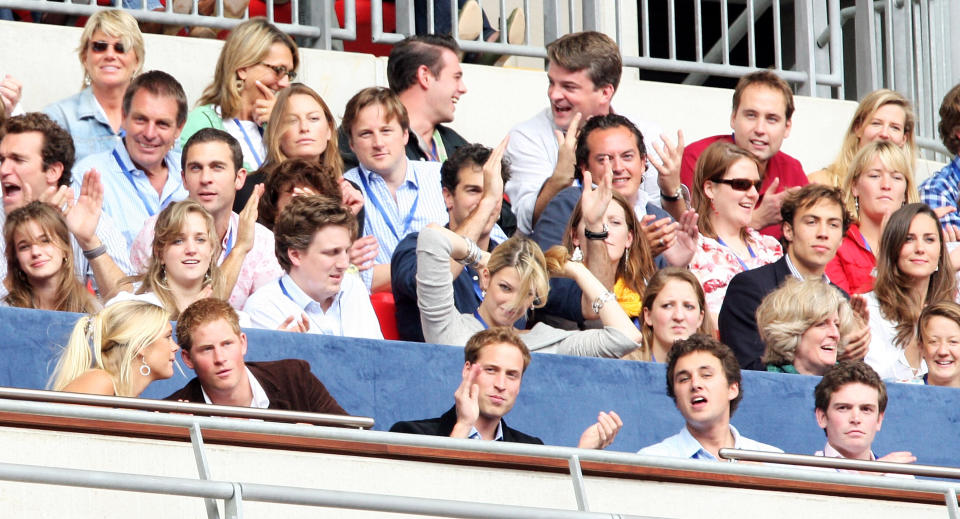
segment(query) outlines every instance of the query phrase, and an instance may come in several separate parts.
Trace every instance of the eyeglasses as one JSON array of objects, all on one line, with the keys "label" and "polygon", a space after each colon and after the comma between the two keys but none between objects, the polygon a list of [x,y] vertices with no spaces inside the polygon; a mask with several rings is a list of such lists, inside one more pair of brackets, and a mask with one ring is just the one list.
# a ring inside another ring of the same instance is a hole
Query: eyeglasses
[{"label": "eyeglasses", "polygon": [[[105,53],[110,46],[110,43],[103,41],[91,41],[90,44],[90,49],[95,53]],[[113,45],[115,52],[119,54],[123,54],[126,52],[126,48],[122,42],[115,42]]]},{"label": "eyeglasses", "polygon": [[711,179],[711,182],[729,185],[733,190],[740,191],[748,191],[750,187],[754,187],[759,192],[762,184],[762,180],[750,181],[752,180],[741,178],[737,178],[735,179]]},{"label": "eyeglasses", "polygon": [[281,78],[285,76],[288,77],[291,82],[295,80],[297,73],[293,71],[288,70],[285,66],[279,65],[272,65],[265,62],[258,63],[267,67],[273,70],[277,77]]}]

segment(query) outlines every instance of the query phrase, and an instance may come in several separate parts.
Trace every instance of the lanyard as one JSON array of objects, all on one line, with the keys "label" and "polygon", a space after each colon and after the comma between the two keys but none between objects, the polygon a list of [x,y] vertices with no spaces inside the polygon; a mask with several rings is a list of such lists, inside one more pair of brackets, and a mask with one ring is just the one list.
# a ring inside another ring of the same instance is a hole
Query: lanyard
[{"label": "lanyard", "polygon": [[[149,216],[154,216],[157,212],[151,208],[151,204],[152,200],[145,197],[143,193],[138,188],[131,174],[125,166],[117,151],[113,150],[112,154],[122,173],[124,174],[142,203]],[[164,207],[166,201],[160,201],[160,207]],[[174,195],[172,192],[167,200]]]},{"label": "lanyard", "polygon": [[865,238],[865,237],[859,229],[858,229],[861,239],[867,251],[872,253],[873,252],[871,247]]},{"label": "lanyard", "polygon": [[262,165],[262,161],[253,144],[250,138],[240,122],[236,117],[233,120],[242,134],[245,141],[248,147],[253,155],[256,162],[258,168]]},{"label": "lanyard", "polygon": [[[286,288],[281,277],[277,280],[283,294],[297,306],[299,307],[299,305],[289,293]],[[323,327],[318,325],[303,308],[304,313],[311,324],[311,326],[320,331],[321,334],[328,335],[327,334]],[[341,310],[341,318],[338,320],[339,322],[340,331],[339,336],[344,336],[343,327],[343,321],[342,308]]]},{"label": "lanyard", "polygon": [[[751,270],[740,257],[725,243],[723,239],[718,236],[717,239],[718,243],[726,247],[727,247],[741,265],[745,271]],[[751,258],[756,258],[756,255],[748,243],[747,248]]]},{"label": "lanyard", "polygon": [[432,150],[430,159],[435,161],[442,162],[446,161],[447,157],[447,154],[438,130],[435,129],[433,133],[432,144]]},{"label": "lanyard", "polygon": [[[224,259],[229,256],[230,253],[234,244],[235,237],[228,226],[227,235],[227,242],[224,247],[223,256]],[[281,283],[281,288],[283,288],[282,285]]]},{"label": "lanyard", "polygon": [[473,314],[476,319],[480,322],[484,329],[489,329],[488,325],[485,321],[480,315],[479,313],[479,309],[476,309]]},{"label": "lanyard", "polygon": [[[402,225],[402,234],[398,233],[375,193],[371,189],[363,170],[361,168],[359,175],[364,190],[367,196],[388,227],[398,241],[408,234],[415,215],[419,200],[420,192],[418,187],[416,196],[408,214],[403,220]],[[419,185],[418,179],[414,171],[416,183]]]},{"label": "lanyard", "polygon": [[481,288],[478,280],[479,274],[475,276],[470,274],[472,273],[467,266],[464,266],[464,270],[470,278],[473,286],[474,292],[480,302],[484,299],[483,292]]}]

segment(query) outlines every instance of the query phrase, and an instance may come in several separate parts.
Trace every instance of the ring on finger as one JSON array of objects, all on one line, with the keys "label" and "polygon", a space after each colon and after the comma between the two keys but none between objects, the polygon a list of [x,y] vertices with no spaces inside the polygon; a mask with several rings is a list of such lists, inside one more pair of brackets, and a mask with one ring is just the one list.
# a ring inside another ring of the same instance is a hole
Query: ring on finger
[{"label": "ring on finger", "polygon": [[662,236],[659,240],[660,247],[665,245],[665,241],[663,237]]}]

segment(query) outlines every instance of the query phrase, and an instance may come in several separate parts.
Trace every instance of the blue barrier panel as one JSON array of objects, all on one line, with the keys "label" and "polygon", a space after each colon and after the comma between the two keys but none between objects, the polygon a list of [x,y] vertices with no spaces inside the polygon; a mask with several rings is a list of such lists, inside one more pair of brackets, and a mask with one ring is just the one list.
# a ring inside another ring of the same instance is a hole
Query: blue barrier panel
[{"label": "blue barrier panel", "polygon": [[[387,430],[395,421],[439,416],[453,405],[453,393],[461,381],[462,348],[401,342],[349,339],[249,329],[248,360],[305,358],[339,403],[352,414],[375,417],[377,430]],[[632,452],[680,431],[682,420],[665,391],[665,367],[659,364],[544,354],[534,354],[515,407],[506,419],[513,428],[541,437],[547,444],[575,446],[582,430],[594,421],[599,410],[617,410],[625,426],[611,449]],[[814,419],[813,390],[817,377],[759,372],[744,372],[744,399],[732,421],[744,435],[794,453],[811,453],[824,447],[825,438]],[[960,467],[960,453],[948,448],[960,432],[960,391],[949,388],[889,384],[890,401],[882,429],[874,446],[878,456],[896,450],[911,450],[921,463]],[[0,385],[35,389],[44,388],[60,345],[64,344],[77,315],[0,307]],[[187,382],[177,373],[172,379],[152,384],[143,396],[161,399]]]}]

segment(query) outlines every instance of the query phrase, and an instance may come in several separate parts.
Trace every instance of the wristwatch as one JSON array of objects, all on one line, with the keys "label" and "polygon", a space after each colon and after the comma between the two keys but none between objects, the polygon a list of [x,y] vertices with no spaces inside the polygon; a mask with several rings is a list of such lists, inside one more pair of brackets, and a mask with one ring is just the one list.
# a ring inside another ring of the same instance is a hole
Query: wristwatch
[{"label": "wristwatch", "polygon": [[680,184],[674,194],[670,195],[666,194],[661,189],[660,195],[663,200],[670,202],[674,202],[678,201],[682,197],[683,191],[683,184]]},{"label": "wristwatch", "polygon": [[593,232],[585,228],[584,230],[586,238],[592,240],[605,240],[608,236],[608,226],[604,223],[600,232]]}]

